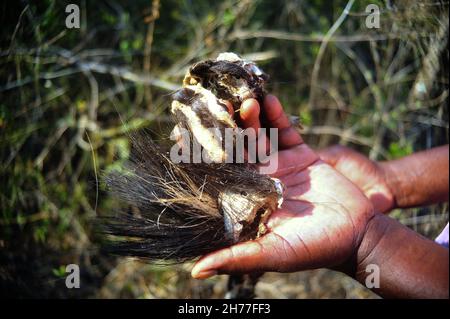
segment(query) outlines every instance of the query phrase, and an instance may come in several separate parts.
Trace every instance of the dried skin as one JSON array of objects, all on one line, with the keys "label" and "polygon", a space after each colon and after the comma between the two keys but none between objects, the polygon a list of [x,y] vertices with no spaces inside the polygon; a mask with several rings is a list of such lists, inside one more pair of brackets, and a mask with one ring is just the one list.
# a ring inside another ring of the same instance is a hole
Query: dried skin
[{"label": "dried skin", "polygon": [[280,199],[280,190],[272,178],[258,174],[249,164],[223,163],[225,158],[222,140],[208,134],[207,128],[216,128],[222,132],[227,128],[237,128],[236,124],[224,105],[223,100],[231,101],[234,108],[238,108],[244,99],[250,97],[262,99],[264,93],[263,84],[267,78],[253,63],[240,60],[233,54],[225,54],[216,59],[196,63],[186,75],[183,88],[174,94],[171,110],[176,119],[178,128],[186,128],[192,139],[199,142],[213,159],[213,163],[174,164],[170,159],[167,152],[153,142],[149,136],[137,135],[132,138],[132,152],[130,160],[125,168],[106,177],[106,181],[113,194],[131,207],[128,212],[120,212],[113,217],[103,218],[101,225],[104,233],[110,235],[107,247],[113,253],[149,259],[179,262],[197,257],[237,242],[254,238],[266,232],[264,224],[271,212],[275,210]]}]

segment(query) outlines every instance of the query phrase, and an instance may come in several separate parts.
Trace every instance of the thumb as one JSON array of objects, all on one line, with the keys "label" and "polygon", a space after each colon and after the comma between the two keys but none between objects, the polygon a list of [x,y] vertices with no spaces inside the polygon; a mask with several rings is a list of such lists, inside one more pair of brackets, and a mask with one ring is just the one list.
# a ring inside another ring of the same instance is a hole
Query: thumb
[{"label": "thumb", "polygon": [[218,274],[227,273],[231,273],[235,274],[244,273],[274,271],[288,271],[288,261],[292,259],[292,250],[279,249],[286,246],[285,240],[281,237],[272,232],[256,240],[240,243],[207,255],[199,260],[194,266],[191,273],[192,277],[198,279],[205,279]]},{"label": "thumb", "polygon": [[331,146],[333,147],[328,147],[320,150],[316,150],[316,152],[323,161],[333,167],[335,167],[343,153],[343,150],[341,146]]}]

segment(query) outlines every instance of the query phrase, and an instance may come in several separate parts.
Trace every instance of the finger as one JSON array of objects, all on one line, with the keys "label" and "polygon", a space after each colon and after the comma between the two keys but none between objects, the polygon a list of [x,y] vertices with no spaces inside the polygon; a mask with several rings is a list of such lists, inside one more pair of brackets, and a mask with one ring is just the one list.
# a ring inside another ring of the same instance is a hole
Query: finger
[{"label": "finger", "polygon": [[343,152],[348,151],[346,147],[338,145],[333,146],[329,147],[316,151],[321,159],[330,165],[334,167],[337,163],[340,157],[342,156]]},{"label": "finger", "polygon": [[241,106],[239,114],[242,122],[243,128],[252,128],[256,130],[260,128],[261,126],[259,118],[260,111],[260,107],[259,104],[256,99],[251,98],[249,99],[244,100]]},{"label": "finger", "polygon": [[287,148],[303,143],[303,141],[300,135],[294,127],[292,127],[290,120],[285,113],[279,100],[275,96],[271,95],[267,95],[264,100],[263,110],[267,120],[270,127],[279,128],[279,143],[281,148]]},{"label": "finger", "polygon": [[265,113],[267,119],[271,127],[275,127],[279,129],[283,129],[287,128],[291,126],[290,120],[285,113],[280,102],[276,96],[270,94],[265,97],[263,105],[263,109]]},{"label": "finger", "polygon": [[226,108],[228,113],[233,117],[234,115],[234,109],[232,103],[226,100],[220,100],[221,103],[225,105]]},{"label": "finger", "polygon": [[264,132],[260,131],[261,126],[260,119],[260,106],[256,99],[251,98],[244,100],[241,106],[239,115],[241,119],[242,125],[244,129],[253,129],[256,137],[257,137],[257,150],[262,149],[266,151],[266,154],[270,149],[271,145],[269,140]]},{"label": "finger", "polygon": [[334,167],[336,163],[337,158],[330,152],[329,148],[327,148],[325,149],[317,150],[317,153],[320,158],[325,162],[330,165]]},{"label": "finger", "polygon": [[258,165],[258,171],[262,174],[267,174],[273,177],[287,176],[286,175],[301,171],[315,163],[319,158],[317,154],[307,145],[304,143],[293,147],[288,150],[277,152],[270,155],[264,163]]},{"label": "finger", "polygon": [[232,273],[236,274],[243,273],[274,271],[286,271],[289,267],[289,260],[296,259],[292,257],[293,253],[292,248],[288,248],[287,245],[281,237],[273,233],[270,233],[265,236],[253,241],[244,242],[218,251],[201,258],[194,266],[191,273],[193,278],[204,279],[217,274],[228,273]]}]

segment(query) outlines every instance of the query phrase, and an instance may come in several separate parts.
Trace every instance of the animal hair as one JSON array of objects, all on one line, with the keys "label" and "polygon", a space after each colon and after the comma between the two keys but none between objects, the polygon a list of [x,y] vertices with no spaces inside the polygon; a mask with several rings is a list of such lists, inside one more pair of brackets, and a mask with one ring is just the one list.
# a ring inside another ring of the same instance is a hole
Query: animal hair
[{"label": "animal hair", "polygon": [[[137,257],[151,261],[184,262],[233,244],[233,239],[226,234],[223,213],[219,208],[217,200],[221,193],[230,190],[244,196],[251,194],[258,194],[260,198],[264,198],[272,192],[273,185],[270,179],[259,174],[248,164],[218,164],[210,163],[174,164],[162,146],[158,145],[145,133],[137,133],[132,138],[132,149],[129,161],[123,169],[106,175],[104,179],[112,195],[128,205],[129,209],[125,211],[119,211],[113,216],[100,217],[100,231],[108,236],[103,247],[109,253],[120,255]],[[250,230],[245,232],[246,240],[255,235],[253,225],[249,225]]]},{"label": "animal hair", "polygon": [[[118,255],[132,256],[151,261],[177,263],[187,261],[243,240],[255,238],[261,230],[260,225],[264,216],[275,208],[278,194],[273,181],[270,177],[258,174],[252,165],[247,163],[182,163],[176,164],[170,159],[168,150],[164,146],[156,144],[146,132],[131,135],[131,150],[129,159],[124,167],[103,177],[110,194],[128,207],[123,210],[119,209],[111,216],[99,216],[99,231],[105,235],[104,248],[107,252]],[[234,99],[235,104],[244,98],[237,96],[233,86],[241,79],[246,80],[245,85],[250,88],[256,98],[262,98],[264,79],[247,70],[248,63],[207,60],[196,64],[190,69],[185,79],[195,77],[205,89],[210,89],[218,98],[225,97]],[[196,111],[198,116],[203,120],[202,124],[224,129],[228,124],[215,115],[191,86],[180,89],[172,95],[173,100]],[[180,110],[175,110],[174,115],[179,125],[189,129],[188,119],[179,114]],[[194,140],[196,136],[192,130],[189,133]]]}]

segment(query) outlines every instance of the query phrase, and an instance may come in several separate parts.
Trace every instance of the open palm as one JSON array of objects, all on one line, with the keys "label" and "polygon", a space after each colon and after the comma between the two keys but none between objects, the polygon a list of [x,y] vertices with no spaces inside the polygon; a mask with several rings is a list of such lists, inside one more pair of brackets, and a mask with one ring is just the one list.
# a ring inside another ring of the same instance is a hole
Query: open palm
[{"label": "open palm", "polygon": [[[205,278],[218,273],[242,273],[274,271],[285,272],[322,267],[339,267],[352,257],[358,247],[366,228],[367,223],[373,215],[373,208],[370,202],[356,186],[329,165],[319,159],[318,155],[301,141],[300,136],[294,141],[294,134],[280,136],[281,146],[291,144],[286,149],[272,155],[278,162],[278,169],[273,175],[281,180],[286,187],[283,206],[273,213],[268,222],[268,232],[263,236],[255,240],[238,244],[210,254],[199,260],[192,270],[192,275],[197,278]],[[283,129],[283,120],[279,126]]]}]

